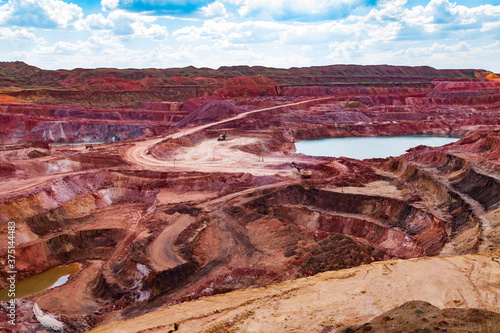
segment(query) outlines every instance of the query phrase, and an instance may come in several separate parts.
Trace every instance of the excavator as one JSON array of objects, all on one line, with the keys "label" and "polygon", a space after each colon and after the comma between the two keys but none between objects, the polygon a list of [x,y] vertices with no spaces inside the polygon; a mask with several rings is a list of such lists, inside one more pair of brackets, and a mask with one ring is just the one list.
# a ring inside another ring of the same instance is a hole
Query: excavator
[{"label": "excavator", "polygon": [[292,167],[296,168],[298,171],[301,178],[311,178],[312,174],[312,171],[308,170],[304,168],[300,168],[295,162],[292,162]]},{"label": "excavator", "polygon": [[220,134],[217,140],[218,141],[225,141],[226,139],[226,132],[225,132],[221,134]]}]

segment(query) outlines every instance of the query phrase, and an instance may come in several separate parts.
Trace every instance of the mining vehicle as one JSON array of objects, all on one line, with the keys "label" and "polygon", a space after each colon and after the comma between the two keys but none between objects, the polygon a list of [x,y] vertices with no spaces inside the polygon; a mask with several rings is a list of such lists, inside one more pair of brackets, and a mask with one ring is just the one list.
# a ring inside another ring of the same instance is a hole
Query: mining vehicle
[{"label": "mining vehicle", "polygon": [[226,139],[226,132],[225,132],[221,134],[220,134],[217,140],[218,141],[225,141]]},{"label": "mining vehicle", "polygon": [[312,174],[312,171],[308,170],[304,168],[300,168],[295,162],[292,162],[292,167],[296,168],[298,171],[301,178],[311,178]]}]

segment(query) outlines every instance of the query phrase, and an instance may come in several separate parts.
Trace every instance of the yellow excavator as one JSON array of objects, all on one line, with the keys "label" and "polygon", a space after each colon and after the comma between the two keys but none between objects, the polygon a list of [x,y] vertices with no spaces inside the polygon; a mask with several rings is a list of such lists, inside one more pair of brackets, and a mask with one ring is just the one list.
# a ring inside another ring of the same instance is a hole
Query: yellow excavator
[{"label": "yellow excavator", "polygon": [[301,178],[311,178],[312,174],[312,171],[308,170],[304,168],[300,168],[295,162],[292,162],[292,167],[296,168],[298,171]]}]

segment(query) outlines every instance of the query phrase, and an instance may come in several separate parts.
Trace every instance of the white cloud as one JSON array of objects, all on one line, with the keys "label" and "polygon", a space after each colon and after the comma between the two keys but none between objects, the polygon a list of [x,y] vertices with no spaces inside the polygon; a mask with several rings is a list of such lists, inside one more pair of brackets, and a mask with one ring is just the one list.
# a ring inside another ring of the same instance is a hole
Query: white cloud
[{"label": "white cloud", "polygon": [[276,42],[281,45],[323,44],[327,46],[332,40],[338,41],[357,40],[370,40],[374,42],[389,42],[396,37],[401,27],[398,22],[390,22],[383,25],[369,24],[361,22],[331,22],[311,24],[300,24],[280,23],[269,21],[246,21],[239,23],[222,20],[207,20],[200,26],[187,26],[172,32],[178,41],[194,42],[202,40],[225,40],[235,44],[264,43]]},{"label": "white cloud", "polygon": [[203,45],[196,46],[194,49],[195,52],[199,52],[208,51],[212,49],[213,47],[213,46],[211,47],[205,44],[201,44]]},{"label": "white cloud", "polygon": [[376,44],[381,43],[385,43],[389,42],[393,40],[398,36],[399,32],[402,28],[401,23],[397,22],[391,22],[384,26],[371,26],[369,29],[368,34],[370,38],[370,43]]},{"label": "white cloud", "polygon": [[91,50],[92,44],[87,41],[80,41],[72,42],[60,41],[53,45],[47,46],[36,46],[32,52],[39,55],[70,55],[74,54],[83,55],[87,55],[91,54]]},{"label": "white cloud", "polygon": [[265,21],[246,21],[241,23],[231,22],[224,20],[206,20],[201,27],[193,26],[188,26],[174,31],[172,35],[176,36],[177,40],[194,42],[200,40],[220,40],[229,41],[233,43],[260,43],[280,40],[280,32],[284,31],[289,26],[280,23]]},{"label": "white cloud", "polygon": [[[80,7],[70,4],[70,0],[12,0],[0,2],[0,38],[7,43],[0,43],[0,58],[11,59],[15,54],[25,61],[35,61],[33,65],[79,67],[129,67],[210,66],[215,67],[234,64],[264,65],[282,67],[331,64],[335,63],[431,65],[437,67],[479,67],[499,71],[500,6],[484,5],[474,7],[461,0],[460,5],[451,0],[427,0],[416,6],[409,6],[417,0],[378,0],[376,6],[369,6],[374,0],[278,0],[274,1],[248,0],[100,0],[104,11],[84,14]],[[58,55],[56,65],[50,55]]]},{"label": "white cloud", "polygon": [[447,0],[431,0],[425,7],[421,6],[417,6],[411,9],[405,9],[404,14],[401,18],[403,22],[418,25],[432,25],[432,28],[426,28],[431,31],[440,29],[438,25],[453,25],[454,29],[459,29],[461,25],[466,28],[478,22],[498,21],[500,18],[500,6],[493,6],[489,5],[470,8],[462,5],[458,5]]},{"label": "white cloud", "polygon": [[0,6],[0,24],[4,24],[10,15],[10,12],[9,5],[7,4]]},{"label": "white cloud", "polygon": [[146,15],[150,15],[161,16],[170,15],[173,17],[206,17],[225,16],[226,13],[225,8],[223,3],[217,0],[201,0],[203,1],[195,0],[101,0],[102,10],[111,12],[115,10],[123,10],[135,13],[142,13]]},{"label": "white cloud", "polygon": [[33,32],[26,28],[13,29],[5,27],[0,27],[0,39],[15,40],[30,40],[38,44],[44,44],[45,40],[42,38],[36,36]]},{"label": "white cloud", "polygon": [[239,25],[236,23],[228,22],[224,20],[215,21],[213,20],[206,20],[201,27],[194,26],[188,26],[178,29],[171,34],[176,37],[177,40],[184,41],[193,41],[202,40],[217,39],[221,39],[228,35],[232,31]]},{"label": "white cloud", "polygon": [[359,41],[346,41],[344,42],[334,42],[330,43],[329,48],[333,51],[326,57],[335,63],[356,63],[355,59],[360,57],[360,54],[367,54],[371,50],[363,43]]},{"label": "white cloud", "polygon": [[315,44],[328,43],[334,40],[341,41],[349,39],[367,38],[369,28],[366,24],[359,22],[352,23],[350,22],[334,21],[320,24],[301,24],[303,25],[294,24],[287,25],[282,28],[281,41],[286,44],[296,44],[313,43]]},{"label": "white cloud", "polygon": [[384,61],[391,64],[416,66],[421,65],[428,65],[437,68],[473,68],[490,70],[500,72],[500,68],[488,59],[498,59],[500,56],[500,42],[493,43],[479,46],[474,46],[464,42],[459,42],[447,44],[441,43],[434,43],[431,45],[423,47],[411,47],[393,52],[377,52],[372,55],[373,63],[380,63]]},{"label": "white cloud", "polygon": [[404,6],[407,2],[407,0],[387,0],[380,3],[380,7],[372,9],[364,19],[368,21],[376,21],[395,20],[399,20],[404,14],[405,10]]},{"label": "white cloud", "polygon": [[276,0],[272,1],[264,0],[245,0],[242,5],[238,10],[239,14],[244,17],[246,16],[280,20],[303,20],[308,21],[312,19],[329,19],[342,17],[348,14],[351,9],[364,5],[365,1],[359,0],[310,0],[306,1],[300,0]]},{"label": "white cloud", "polygon": [[494,30],[500,28],[500,21],[496,21],[498,22],[487,22],[483,23],[482,28],[479,30],[482,32],[484,32]]},{"label": "white cloud", "polygon": [[398,54],[404,55],[412,58],[416,58],[424,56],[430,56],[435,55],[439,53],[448,53],[452,52],[454,53],[466,51],[470,50],[471,47],[467,43],[462,41],[456,44],[452,45],[441,44],[435,43],[431,46],[427,47],[420,47],[410,48],[396,52]]},{"label": "white cloud", "polygon": [[101,4],[103,12],[104,11],[111,11],[117,8],[119,4],[119,0],[101,0]]},{"label": "white cloud", "polygon": [[156,40],[162,40],[167,38],[168,34],[167,28],[163,26],[156,24],[152,24],[148,27],[142,22],[137,21],[131,24],[134,31],[134,37],[144,38],[148,38]]},{"label": "white cloud", "polygon": [[121,10],[116,10],[108,14],[106,18],[101,14],[92,14],[81,20],[75,23],[75,27],[79,30],[107,30],[112,31],[115,35],[130,38],[148,38],[156,40],[162,40],[168,37],[167,27],[154,23],[157,19],[156,17],[137,13],[132,13]]},{"label": "white cloud", "polygon": [[120,41],[120,37],[112,35],[109,31],[95,31],[91,37],[89,37],[88,41],[100,48],[103,49],[111,49],[115,50],[124,48],[124,47],[121,40]]},{"label": "white cloud", "polygon": [[227,3],[231,5],[242,5],[244,4],[246,0],[221,0],[222,2]]},{"label": "white cloud", "polygon": [[69,26],[74,22],[83,17],[83,13],[81,8],[74,4],[69,4],[60,0],[9,0],[8,3],[0,8],[0,24],[8,24],[12,26],[38,27],[43,28],[65,28]]},{"label": "white cloud", "polygon": [[212,3],[211,3],[206,6],[201,8],[200,10],[202,14],[203,17],[210,18],[222,17],[226,17],[229,15],[228,14],[225,7],[221,2],[217,1],[216,1]]},{"label": "white cloud", "polygon": [[111,29],[113,25],[110,21],[105,18],[104,17],[101,13],[97,14],[92,14],[88,15],[85,19],[82,19],[74,23],[77,30],[94,30]]}]

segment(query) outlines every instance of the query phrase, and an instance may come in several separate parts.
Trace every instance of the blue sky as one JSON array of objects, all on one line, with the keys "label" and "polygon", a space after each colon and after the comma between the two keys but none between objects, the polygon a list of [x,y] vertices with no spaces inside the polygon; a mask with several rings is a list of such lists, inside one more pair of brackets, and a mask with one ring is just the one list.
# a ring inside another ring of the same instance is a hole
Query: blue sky
[{"label": "blue sky", "polygon": [[0,62],[21,60],[44,69],[112,67],[123,68],[160,68],[193,66],[215,68],[225,65],[260,65],[284,68],[293,67],[338,64],[356,64],[427,65],[439,68],[472,68],[485,69],[500,73],[500,0],[481,1],[477,0],[426,0],[271,0],[106,0],[96,1],[74,0],[0,0]]}]

